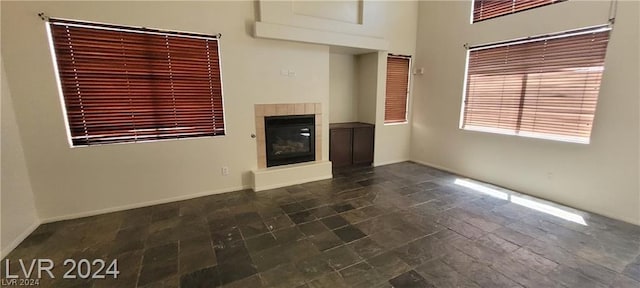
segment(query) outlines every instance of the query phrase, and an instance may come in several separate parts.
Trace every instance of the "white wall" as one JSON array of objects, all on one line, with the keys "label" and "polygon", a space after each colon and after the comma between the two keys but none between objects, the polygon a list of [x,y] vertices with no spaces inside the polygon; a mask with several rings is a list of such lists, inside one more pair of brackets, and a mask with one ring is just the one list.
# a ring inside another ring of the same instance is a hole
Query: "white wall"
[{"label": "white wall", "polygon": [[0,258],[3,258],[36,228],[40,223],[34,203],[34,198],[18,129],[9,88],[5,75],[4,65],[2,63],[1,102],[1,149],[1,157],[0,214]]},{"label": "white wall", "polygon": [[358,109],[357,97],[358,89],[358,82],[357,78],[358,70],[356,67],[356,56],[347,54],[330,53],[330,60],[329,68],[330,104],[329,113],[330,119],[330,123],[350,122],[357,121]]},{"label": "white wall", "polygon": [[618,15],[608,48],[602,85],[590,145],[585,145],[458,130],[464,76],[465,56],[464,43],[479,44],[578,28],[606,23],[609,1],[568,1],[486,21],[471,25],[469,19],[471,1],[426,1],[420,3],[420,15],[416,67],[425,67],[425,75],[416,77],[414,84],[414,93],[412,145],[412,159],[537,196],[640,225],[639,144],[639,52],[639,3],[635,1],[619,1]]}]

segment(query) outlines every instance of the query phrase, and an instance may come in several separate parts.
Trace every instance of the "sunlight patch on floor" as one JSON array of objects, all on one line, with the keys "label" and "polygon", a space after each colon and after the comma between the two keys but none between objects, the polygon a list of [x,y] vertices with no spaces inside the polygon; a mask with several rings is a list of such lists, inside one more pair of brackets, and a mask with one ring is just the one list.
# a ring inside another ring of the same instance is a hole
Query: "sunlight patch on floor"
[{"label": "sunlight patch on floor", "polygon": [[583,225],[587,226],[587,224],[583,217],[577,214],[531,199],[509,194],[509,193],[497,190],[479,182],[467,179],[461,179],[459,178],[454,181],[454,184],[462,186],[484,194],[496,198],[509,201],[515,204],[519,205],[566,220]]}]

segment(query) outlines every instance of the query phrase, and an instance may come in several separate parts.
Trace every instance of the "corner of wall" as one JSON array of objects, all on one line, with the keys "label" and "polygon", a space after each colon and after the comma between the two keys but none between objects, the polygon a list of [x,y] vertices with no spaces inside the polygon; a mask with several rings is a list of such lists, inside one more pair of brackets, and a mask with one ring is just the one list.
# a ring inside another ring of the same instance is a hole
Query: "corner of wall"
[{"label": "corner of wall", "polygon": [[0,173],[2,180],[0,196],[1,201],[0,212],[0,255],[2,259],[14,249],[40,225],[41,221],[36,207],[34,194],[32,190],[31,179],[25,157],[19,129],[16,119],[10,91],[2,59],[0,55],[1,87],[1,121],[2,131],[1,156],[0,160],[1,164]]}]

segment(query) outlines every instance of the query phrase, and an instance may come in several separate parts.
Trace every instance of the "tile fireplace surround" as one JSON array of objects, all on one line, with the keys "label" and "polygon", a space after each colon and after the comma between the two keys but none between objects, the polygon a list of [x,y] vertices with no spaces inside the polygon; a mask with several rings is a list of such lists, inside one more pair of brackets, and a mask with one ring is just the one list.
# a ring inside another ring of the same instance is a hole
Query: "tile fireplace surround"
[{"label": "tile fireplace surround", "polygon": [[[255,104],[255,111],[256,142],[257,152],[257,169],[251,171],[252,182],[251,186],[254,191],[260,191],[332,178],[332,171],[331,162],[323,159],[323,138],[322,107],[321,103],[282,103],[278,104]],[[291,115],[315,115],[315,161],[306,162],[270,167],[266,168],[266,150],[265,127],[264,118],[271,116],[288,116]]]},{"label": "tile fireplace surround", "polygon": [[256,129],[257,157],[258,168],[262,169],[266,168],[265,126],[264,121],[264,117],[275,116],[302,115],[315,115],[315,160],[318,161],[322,159],[322,110],[321,103],[292,103],[290,104],[255,104],[255,125]]}]

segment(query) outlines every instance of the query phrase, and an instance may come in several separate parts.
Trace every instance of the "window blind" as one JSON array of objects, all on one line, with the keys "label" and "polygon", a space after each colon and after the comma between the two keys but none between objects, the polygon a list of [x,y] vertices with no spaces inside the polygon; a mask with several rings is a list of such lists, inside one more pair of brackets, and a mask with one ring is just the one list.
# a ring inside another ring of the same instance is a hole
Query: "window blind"
[{"label": "window blind", "polygon": [[49,26],[72,144],[76,146],[222,135],[225,133],[218,41],[217,37],[192,34],[60,20],[51,20]]},{"label": "window blind", "polygon": [[567,0],[474,0],[473,5],[473,22],[476,22],[501,16],[511,14],[530,9],[559,2],[565,1]]},{"label": "window blind", "polygon": [[531,41],[508,43],[469,51],[464,108],[461,126],[465,129],[480,130],[577,142],[588,143],[592,127],[603,70],[606,50],[609,37],[609,29],[601,29],[563,37],[549,37]]},{"label": "window blind", "polygon": [[407,103],[409,88],[410,57],[406,56],[401,56],[389,55],[387,59],[387,72],[386,85],[385,108],[385,123],[399,123],[407,121]]}]

